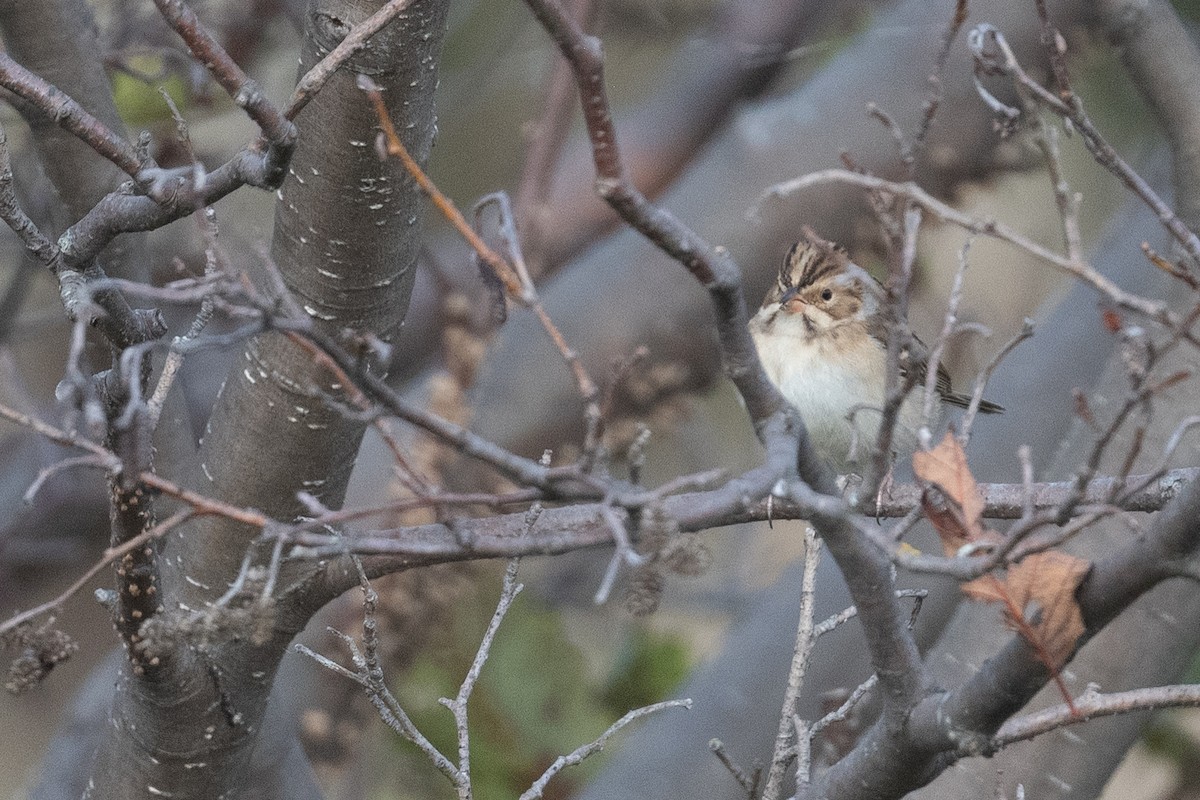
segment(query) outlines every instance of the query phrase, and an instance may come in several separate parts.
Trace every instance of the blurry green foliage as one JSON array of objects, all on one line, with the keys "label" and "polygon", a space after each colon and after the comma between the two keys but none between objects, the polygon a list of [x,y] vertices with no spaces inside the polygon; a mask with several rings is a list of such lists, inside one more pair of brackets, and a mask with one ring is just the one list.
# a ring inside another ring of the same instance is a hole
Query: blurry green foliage
[{"label": "blurry green foliage", "polygon": [[170,110],[160,92],[160,88],[165,90],[181,110],[186,107],[188,94],[184,81],[175,73],[163,73],[163,59],[153,56],[134,56],[129,59],[129,67],[145,76],[162,76],[161,80],[148,81],[124,71],[114,71],[111,75],[114,97],[118,111],[127,125],[134,129],[152,123],[171,119]]},{"label": "blurry green foliage", "polygon": [[1143,738],[1144,743],[1156,755],[1178,763],[1200,763],[1200,749],[1194,740],[1172,718],[1170,714],[1159,714],[1147,728]]},{"label": "blurry green foliage", "polygon": [[1173,5],[1176,10],[1185,21],[1192,22],[1196,22],[1200,21],[1200,0],[1173,0]]},{"label": "blurry green foliage", "polygon": [[[687,649],[677,637],[637,631],[624,644],[620,658],[605,686],[595,687],[589,676],[587,659],[567,637],[559,614],[525,593],[518,598],[498,631],[489,657],[468,706],[473,784],[477,800],[513,798],[526,788],[557,758],[594,739],[629,709],[666,698],[686,676],[689,666]],[[445,644],[421,656],[394,692],[419,729],[447,756],[457,762],[457,745],[453,717],[437,698],[454,696],[474,654],[496,597],[487,592],[460,607],[453,631],[446,631]],[[409,744],[396,738],[396,748],[423,779],[405,787],[405,797],[449,797],[445,778],[435,772]],[[566,798],[593,773],[600,763],[596,757],[559,774],[548,789],[546,798]]]},{"label": "blurry green foliage", "polygon": [[640,627],[634,629],[621,651],[603,692],[603,698],[615,719],[630,709],[647,705],[669,697],[688,675],[692,666],[689,649],[682,637],[659,633]]},{"label": "blurry green foliage", "polygon": [[[1168,711],[1155,714],[1146,728],[1141,741],[1151,753],[1180,767],[1186,783],[1194,790],[1200,780],[1200,746],[1194,737],[1181,723],[1179,714],[1195,713],[1188,711],[1177,712]],[[1200,683],[1200,651],[1181,680],[1181,683]],[[1192,796],[1181,787],[1172,797]]]},{"label": "blurry green foliage", "polygon": [[1189,668],[1182,679],[1182,683],[1200,684],[1200,652],[1197,652]]}]

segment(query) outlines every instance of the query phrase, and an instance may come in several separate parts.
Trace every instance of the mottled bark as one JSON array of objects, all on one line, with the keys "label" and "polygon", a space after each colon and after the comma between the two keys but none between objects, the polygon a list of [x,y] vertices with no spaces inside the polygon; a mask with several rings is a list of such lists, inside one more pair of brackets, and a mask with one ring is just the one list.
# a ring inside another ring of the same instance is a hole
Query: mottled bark
[{"label": "mottled bark", "polygon": [[[336,336],[349,329],[388,341],[403,318],[411,289],[421,203],[419,192],[394,162],[381,162],[374,147],[377,124],[370,107],[354,85],[355,73],[367,73],[384,88],[389,108],[413,152],[423,160],[428,154],[434,130],[433,98],[447,3],[423,0],[378,35],[342,69],[296,120],[302,135],[279,199],[271,256],[302,310]],[[255,768],[261,775],[279,775],[297,752],[286,715],[259,741],[277,667],[287,645],[314,609],[285,601],[250,608],[250,618],[222,618],[208,642],[171,632],[171,626],[220,596],[235,578],[254,532],[227,521],[210,521],[178,531],[164,550],[166,612],[157,618],[165,627],[142,633],[149,644],[166,652],[155,675],[140,675],[123,663],[110,722],[93,769],[89,797],[125,797],[157,792],[177,797],[266,796],[248,787],[248,765],[255,749],[269,757]],[[192,482],[204,493],[287,520],[302,512],[295,493],[307,490],[329,506],[339,506],[365,424],[344,419],[318,392],[336,392],[308,354],[280,334],[266,334],[249,341],[225,383],[205,433]],[[307,12],[301,74],[382,3],[314,1]],[[280,798],[288,783],[267,779],[262,783]],[[303,580],[302,571],[286,571],[283,581]],[[272,281],[260,275],[267,292]]]},{"label": "mottled bark", "polygon": [[[354,87],[354,72],[368,74],[385,88],[384,96],[411,152],[424,161],[434,136],[433,99],[445,3],[425,1],[373,39],[300,115],[301,141],[281,191],[271,254],[301,310],[334,336],[349,330],[390,341],[403,320],[412,286],[422,204],[419,192],[395,160],[381,162],[375,148],[376,121],[367,99]],[[198,488],[234,503],[258,508],[278,519],[290,519],[302,511],[294,493],[304,489],[332,508],[340,505],[363,428],[362,422],[348,421],[318,393],[330,390],[329,380],[307,352],[284,337],[272,334],[252,339],[231,370],[211,416],[199,456]],[[368,15],[377,3],[344,3],[310,7],[302,72],[339,41],[346,28]],[[227,577],[235,573],[241,558],[240,547],[211,547],[201,541],[186,559],[189,574],[205,583],[210,572]],[[271,284],[264,276],[261,282],[269,293]]]}]

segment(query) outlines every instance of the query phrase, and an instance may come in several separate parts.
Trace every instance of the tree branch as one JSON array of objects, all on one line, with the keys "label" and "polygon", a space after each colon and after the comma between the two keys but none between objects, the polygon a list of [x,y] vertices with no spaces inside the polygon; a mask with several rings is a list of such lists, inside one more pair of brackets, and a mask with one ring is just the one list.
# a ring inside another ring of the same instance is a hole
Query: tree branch
[{"label": "tree branch", "polygon": [[1106,716],[1144,710],[1200,706],[1200,685],[1175,685],[1154,687],[1107,694],[1102,694],[1093,686],[1073,700],[1073,709],[1063,704],[1007,720],[992,738],[989,749],[996,750],[1020,741],[1025,741],[1054,730]]}]

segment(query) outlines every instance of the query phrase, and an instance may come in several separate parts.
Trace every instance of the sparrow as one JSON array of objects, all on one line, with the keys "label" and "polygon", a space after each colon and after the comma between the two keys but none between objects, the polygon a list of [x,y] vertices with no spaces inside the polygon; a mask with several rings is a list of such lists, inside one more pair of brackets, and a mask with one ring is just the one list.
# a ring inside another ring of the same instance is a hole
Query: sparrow
[{"label": "sparrow", "polygon": [[[886,391],[887,360],[886,353],[887,330],[883,314],[886,293],[878,281],[856,264],[840,247],[814,238],[794,244],[783,261],[777,279],[748,325],[766,374],[787,401],[800,412],[817,452],[840,473],[853,473],[858,459],[851,459],[853,445],[859,453],[869,452],[877,437]],[[917,429],[922,423],[922,397],[919,391],[910,393],[902,405],[893,437],[893,448],[906,453],[915,450]],[[916,386],[924,385],[929,355],[927,347],[913,335],[910,347],[900,357],[901,378],[914,373]],[[967,408],[971,397],[952,391],[949,373],[939,363],[935,388],[942,403]],[[1003,408],[984,399],[978,411],[998,414]]]}]

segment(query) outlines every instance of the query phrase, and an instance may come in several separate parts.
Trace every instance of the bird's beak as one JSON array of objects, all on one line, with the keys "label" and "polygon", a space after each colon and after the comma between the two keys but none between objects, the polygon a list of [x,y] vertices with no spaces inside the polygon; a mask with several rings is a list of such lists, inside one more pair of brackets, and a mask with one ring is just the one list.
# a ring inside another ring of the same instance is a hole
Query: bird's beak
[{"label": "bird's beak", "polygon": [[787,290],[780,299],[780,307],[792,312],[799,311],[805,304],[799,295],[799,291],[798,287],[792,287]]}]

